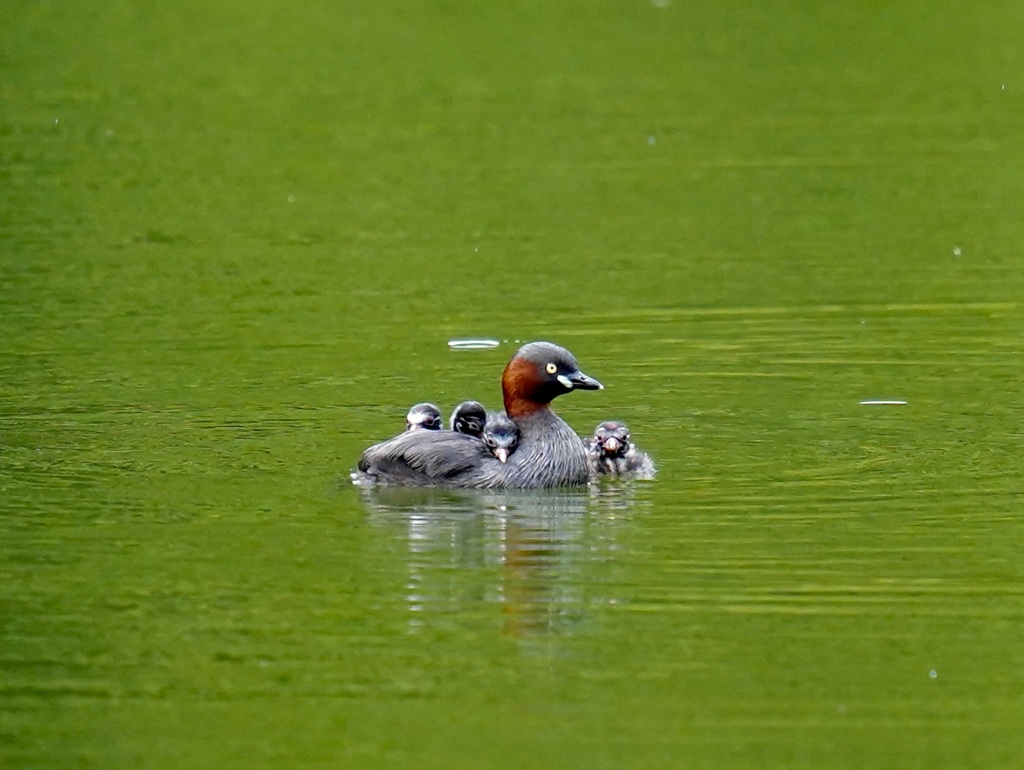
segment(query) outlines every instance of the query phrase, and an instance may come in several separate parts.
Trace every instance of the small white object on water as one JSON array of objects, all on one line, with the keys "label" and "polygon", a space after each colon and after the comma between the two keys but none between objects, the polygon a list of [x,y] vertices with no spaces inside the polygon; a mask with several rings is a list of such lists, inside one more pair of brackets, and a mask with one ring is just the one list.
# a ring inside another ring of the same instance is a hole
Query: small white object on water
[{"label": "small white object on water", "polygon": [[656,139],[654,135],[649,135],[647,141],[648,145],[652,146],[656,143]]},{"label": "small white object on water", "polygon": [[450,349],[457,350],[490,349],[500,346],[499,340],[484,338],[469,339],[457,339],[449,340],[447,344]]},{"label": "small white object on water", "polygon": [[936,670],[934,669],[933,669],[929,671],[929,677],[933,680],[937,678],[938,674]]},{"label": "small white object on water", "polygon": [[953,255],[957,257],[959,257],[962,255],[962,251],[960,247],[954,247],[953,251]]},{"label": "small white object on water", "polygon": [[858,403],[867,406],[899,406],[906,405],[908,401],[902,400],[863,400]]}]

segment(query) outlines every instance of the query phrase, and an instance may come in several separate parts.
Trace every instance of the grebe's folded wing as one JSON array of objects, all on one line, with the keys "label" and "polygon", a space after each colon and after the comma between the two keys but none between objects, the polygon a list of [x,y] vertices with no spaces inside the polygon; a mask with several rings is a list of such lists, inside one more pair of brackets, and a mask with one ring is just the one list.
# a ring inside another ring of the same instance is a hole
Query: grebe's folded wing
[{"label": "grebe's folded wing", "polygon": [[442,483],[455,478],[469,470],[479,468],[482,458],[489,456],[486,447],[480,439],[460,433],[448,431],[412,431],[370,447],[363,454],[358,465],[359,470],[373,477],[394,482],[420,484]]}]

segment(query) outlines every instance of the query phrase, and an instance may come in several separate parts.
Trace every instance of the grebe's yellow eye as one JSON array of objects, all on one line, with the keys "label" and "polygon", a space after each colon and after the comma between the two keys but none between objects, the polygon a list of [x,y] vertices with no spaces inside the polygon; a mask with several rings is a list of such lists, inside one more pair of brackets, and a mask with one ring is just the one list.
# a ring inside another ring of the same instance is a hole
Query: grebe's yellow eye
[{"label": "grebe's yellow eye", "polygon": [[557,372],[558,368],[556,364],[552,362],[547,364],[545,368],[548,374],[553,375]]}]

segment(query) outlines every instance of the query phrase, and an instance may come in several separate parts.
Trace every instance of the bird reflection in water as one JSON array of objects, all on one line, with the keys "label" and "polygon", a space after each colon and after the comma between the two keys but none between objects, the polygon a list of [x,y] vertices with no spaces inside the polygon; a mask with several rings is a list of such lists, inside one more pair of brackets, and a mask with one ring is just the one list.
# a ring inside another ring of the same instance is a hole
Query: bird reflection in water
[{"label": "bird reflection in water", "polygon": [[628,484],[611,489],[606,485],[589,489],[482,492],[434,489],[376,488],[362,492],[373,522],[402,527],[409,554],[406,593],[410,627],[415,630],[435,622],[464,622],[474,624],[494,605],[500,605],[502,632],[517,638],[556,632],[568,632],[582,620],[587,606],[596,602],[612,602],[615,598],[593,594],[602,583],[592,579],[604,571],[593,566],[616,556],[618,528],[637,510]]}]

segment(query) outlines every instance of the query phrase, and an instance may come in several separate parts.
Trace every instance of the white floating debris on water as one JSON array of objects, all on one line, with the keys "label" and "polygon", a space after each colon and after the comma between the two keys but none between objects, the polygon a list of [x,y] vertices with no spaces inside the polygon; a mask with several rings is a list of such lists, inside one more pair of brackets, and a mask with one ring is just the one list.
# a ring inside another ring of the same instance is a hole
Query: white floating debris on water
[{"label": "white floating debris on water", "polygon": [[902,400],[863,400],[858,403],[867,406],[899,406],[906,405],[908,401]]},{"label": "white floating debris on water", "polygon": [[936,679],[938,675],[938,673],[935,669],[931,669],[929,672],[929,677],[932,679]]},{"label": "white floating debris on water", "polygon": [[962,255],[962,251],[960,247],[958,246],[953,248],[953,255],[957,257],[959,257]]},{"label": "white floating debris on water", "polygon": [[498,347],[500,343],[497,339],[478,338],[476,339],[457,339],[449,340],[447,344],[450,349],[457,350],[489,349]]}]

